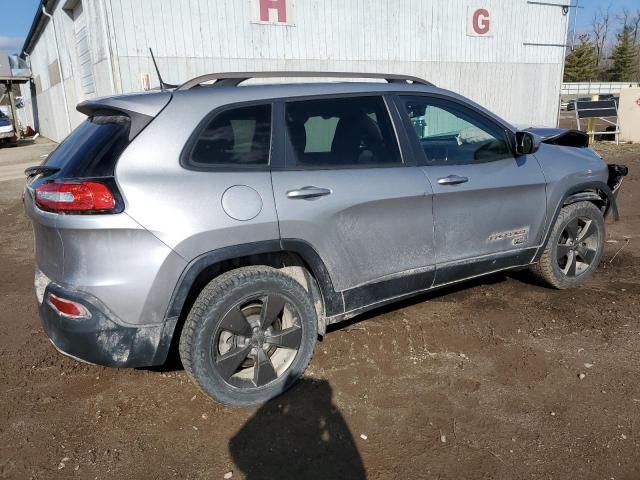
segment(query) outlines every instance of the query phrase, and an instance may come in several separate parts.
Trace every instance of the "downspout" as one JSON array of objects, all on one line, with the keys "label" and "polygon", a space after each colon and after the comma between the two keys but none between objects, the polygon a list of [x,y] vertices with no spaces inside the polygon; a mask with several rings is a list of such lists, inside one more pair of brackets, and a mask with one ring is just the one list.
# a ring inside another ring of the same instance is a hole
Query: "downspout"
[{"label": "downspout", "polygon": [[[566,19],[566,26],[564,34],[565,40],[565,47],[563,48],[562,63],[560,77],[560,92],[557,103],[556,108],[556,127],[560,128],[561,105],[562,99],[562,85],[564,82],[564,76],[566,60],[567,52],[567,48],[566,43],[568,39],[568,30],[570,22],[570,18],[565,17]],[[576,4],[575,11],[577,16],[578,4],[579,0],[576,0]],[[573,42],[575,39],[575,24],[574,27],[574,39],[571,47],[573,50]],[[576,112],[577,115],[577,109]]]},{"label": "downspout", "polygon": [[107,15],[105,0],[101,0],[100,5],[103,22],[104,39],[107,50],[106,52],[107,56],[110,83],[111,87],[111,93],[115,95],[116,93],[115,87],[114,70],[112,50],[111,46],[109,25]]},{"label": "downspout", "polygon": [[59,46],[57,32],[53,16],[46,11],[44,4],[42,4],[42,13],[51,20],[53,26],[56,54],[58,62],[58,67],[62,89],[64,108],[66,116],[67,125],[68,129],[68,133],[71,133],[72,128],[71,127],[70,117],[64,80],[61,64],[61,59],[59,50]]}]

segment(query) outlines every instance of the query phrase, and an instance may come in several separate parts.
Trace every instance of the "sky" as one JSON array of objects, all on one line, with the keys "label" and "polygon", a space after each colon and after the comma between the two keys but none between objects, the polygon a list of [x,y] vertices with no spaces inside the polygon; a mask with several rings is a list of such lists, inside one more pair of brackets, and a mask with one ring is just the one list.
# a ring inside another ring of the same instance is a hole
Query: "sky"
[{"label": "sky", "polygon": [[[584,7],[579,9],[572,8],[571,14],[575,16],[576,10],[578,14],[576,28],[578,32],[588,30],[594,15],[600,7],[604,12],[611,5],[611,14],[619,13],[624,7],[633,12],[640,10],[640,0],[572,0],[567,2],[573,5],[577,2],[579,6]],[[573,26],[573,16],[570,25],[570,30]],[[554,4],[557,1],[553,0]]]},{"label": "sky", "polygon": [[25,38],[29,30],[40,2],[40,0],[0,0],[0,50],[8,51],[10,53],[20,53]]},{"label": "sky", "polygon": [[[0,50],[5,50],[11,53],[19,53],[41,0],[0,0],[0,46]],[[640,9],[640,0],[571,0],[571,4],[577,3],[584,8],[578,10],[577,27],[578,32],[587,30],[593,16],[599,7],[606,9],[610,4],[612,12],[617,12],[625,7],[633,11]],[[547,0],[554,3],[563,3],[557,0]],[[576,9],[572,9],[571,15],[575,14]],[[573,18],[570,25],[573,26]]]}]

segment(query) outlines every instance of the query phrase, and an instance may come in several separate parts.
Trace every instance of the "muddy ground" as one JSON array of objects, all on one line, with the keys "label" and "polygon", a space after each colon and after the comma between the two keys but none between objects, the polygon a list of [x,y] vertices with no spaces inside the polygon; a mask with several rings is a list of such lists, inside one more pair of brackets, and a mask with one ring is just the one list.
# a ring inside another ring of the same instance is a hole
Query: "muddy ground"
[{"label": "muddy ground", "polygon": [[[33,242],[20,202],[21,180],[0,182],[0,478],[154,479],[158,478],[221,479],[231,471],[234,478],[265,479],[359,479],[426,478],[477,479],[640,479],[640,207],[640,146],[600,147],[607,160],[626,163],[632,168],[620,196],[621,223],[609,223],[606,253],[598,273],[579,290],[557,291],[538,286],[524,274],[497,275],[383,310],[333,330],[319,345],[307,375],[292,391],[259,409],[229,409],[211,402],[198,391],[180,368],[116,370],[82,364],[58,354],[50,345],[39,324],[32,287]],[[0,150],[0,157],[17,153]]]}]

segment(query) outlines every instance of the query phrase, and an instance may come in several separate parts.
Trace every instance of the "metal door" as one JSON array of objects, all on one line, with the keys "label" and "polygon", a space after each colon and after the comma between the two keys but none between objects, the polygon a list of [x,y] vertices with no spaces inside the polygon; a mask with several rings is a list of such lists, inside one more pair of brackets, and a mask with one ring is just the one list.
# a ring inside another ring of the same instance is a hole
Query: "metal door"
[{"label": "metal door", "polygon": [[95,93],[95,86],[88,31],[86,20],[81,1],[73,10],[74,31],[77,54],[78,58],[80,85],[83,98],[90,96]]}]

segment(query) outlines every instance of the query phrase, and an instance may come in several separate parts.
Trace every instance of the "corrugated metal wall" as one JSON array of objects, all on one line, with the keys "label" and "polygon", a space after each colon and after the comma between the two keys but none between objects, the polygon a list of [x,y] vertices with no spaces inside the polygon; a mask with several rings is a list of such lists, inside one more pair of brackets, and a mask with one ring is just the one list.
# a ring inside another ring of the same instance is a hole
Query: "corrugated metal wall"
[{"label": "corrugated metal wall", "polygon": [[[179,83],[200,74],[218,71],[287,70],[338,70],[413,74],[426,78],[441,86],[468,96],[516,124],[555,125],[564,53],[562,47],[531,44],[565,44],[568,15],[564,16],[561,7],[531,4],[524,0],[297,0],[288,0],[295,26],[267,25],[252,22],[252,0],[97,0],[85,2],[85,11],[92,19],[90,33],[94,63],[100,63],[109,48],[113,53],[113,81],[117,93],[141,90],[141,74],[149,74],[152,87],[158,83],[147,49],[153,48],[166,82]],[[472,37],[467,35],[469,8],[487,7],[491,14],[491,37]],[[109,93],[104,70],[96,69],[97,95]],[[110,45],[105,45],[100,6],[105,8]],[[45,65],[43,61],[34,71],[40,72]],[[75,63],[63,57],[63,65]],[[43,35],[36,49],[46,40]],[[79,84],[71,88],[79,92]]]},{"label": "corrugated metal wall", "polygon": [[[62,88],[66,90],[67,104],[72,127],[77,126],[85,117],[74,109],[80,101],[90,98],[112,94],[113,90],[110,80],[110,63],[107,56],[108,46],[101,6],[102,0],[83,0],[75,4],[84,10],[84,20],[88,33],[89,58],[94,74],[94,92],[88,95],[83,93],[82,80],[81,52],[78,51],[74,21],[74,9],[63,9],[65,2],[59,1],[52,13],[58,36],[58,50],[61,56],[58,60],[53,25],[49,20],[28,59],[30,63],[35,85],[36,99],[31,98],[28,84],[21,87],[23,97],[27,99],[24,111],[20,113],[20,118],[24,125],[38,125],[41,134],[56,141],[60,141],[69,133],[67,125]],[[62,81],[59,80],[58,61],[62,68]],[[36,113],[38,117],[38,122],[33,118]],[[35,102],[36,106],[30,106]]]}]

